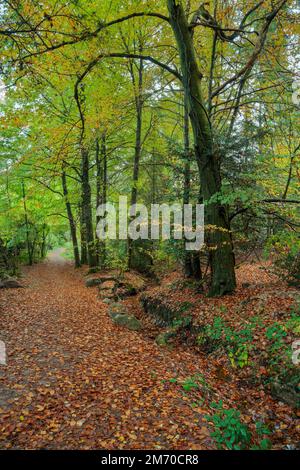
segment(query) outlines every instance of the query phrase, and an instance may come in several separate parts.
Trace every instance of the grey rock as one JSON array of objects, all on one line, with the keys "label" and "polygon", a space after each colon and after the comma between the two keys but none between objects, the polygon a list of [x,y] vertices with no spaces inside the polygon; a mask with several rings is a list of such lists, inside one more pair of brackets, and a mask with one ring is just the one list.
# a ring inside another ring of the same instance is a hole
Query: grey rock
[{"label": "grey rock", "polygon": [[142,328],[142,324],[141,323],[135,316],[128,314],[126,307],[119,303],[114,303],[110,305],[109,310],[109,315],[113,322],[119,325],[127,328],[134,331],[138,331]]},{"label": "grey rock", "polygon": [[300,396],[299,391],[298,391],[292,386],[288,384],[283,384],[278,382],[274,382],[271,389],[272,395],[277,399],[282,402],[286,403],[291,407],[299,409],[300,407]]},{"label": "grey rock", "polygon": [[93,287],[101,284],[102,283],[101,279],[97,278],[90,278],[85,281],[85,286],[88,287]]},{"label": "grey rock", "polygon": [[91,269],[90,267],[87,274],[94,274],[99,272],[100,270],[100,268],[98,267],[92,267]]},{"label": "grey rock", "polygon": [[0,288],[23,288],[23,287],[17,280],[10,278],[8,279],[2,280],[0,283]]},{"label": "grey rock", "polygon": [[101,283],[99,288],[100,290],[104,290],[113,291],[115,289],[116,283],[114,280],[107,280]]},{"label": "grey rock", "polygon": [[112,317],[118,314],[124,315],[122,314],[128,314],[128,310],[127,310],[126,306],[125,306],[118,302],[114,302],[110,304],[109,311],[109,315]]},{"label": "grey rock", "polygon": [[142,326],[139,320],[135,317],[131,315],[123,314],[117,314],[112,317],[113,322],[119,325],[127,328],[134,331],[138,331],[140,330]]}]

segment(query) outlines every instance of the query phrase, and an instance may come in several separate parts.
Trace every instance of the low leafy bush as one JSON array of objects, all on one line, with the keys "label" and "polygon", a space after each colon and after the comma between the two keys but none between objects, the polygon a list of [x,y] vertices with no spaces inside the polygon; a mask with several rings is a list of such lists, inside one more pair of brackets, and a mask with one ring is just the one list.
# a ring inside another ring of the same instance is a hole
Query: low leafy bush
[{"label": "low leafy bush", "polygon": [[267,255],[272,255],[273,258],[274,272],[289,283],[290,285],[294,285],[299,287],[300,283],[300,241],[298,236],[293,233],[285,231],[282,231],[275,235],[274,235],[269,239],[265,250]]},{"label": "low leafy bush", "polygon": [[295,310],[292,314],[291,318],[284,324],[275,323],[267,329],[265,334],[268,341],[268,368],[269,374],[265,382],[270,385],[274,396],[281,400],[286,402],[292,406],[298,408],[300,407],[300,389],[299,385],[300,381],[299,367],[294,364],[292,358],[293,350],[291,346],[290,336],[299,335],[300,323],[300,315]]},{"label": "low leafy bush", "polygon": [[270,433],[269,429],[261,422],[257,422],[255,435],[252,434],[248,426],[241,421],[240,412],[234,408],[228,409],[224,409],[222,400],[218,403],[213,402],[211,406],[216,412],[211,416],[206,416],[206,419],[212,422],[214,426],[214,429],[211,433],[211,437],[213,437],[218,449],[240,450],[253,449],[257,449],[266,450],[271,448],[271,442],[267,437]]},{"label": "low leafy bush", "polygon": [[257,324],[257,318],[253,318],[244,328],[237,331],[233,329],[220,317],[216,317],[214,320],[212,325],[207,325],[198,336],[197,341],[198,345],[203,347],[210,352],[222,346],[224,346],[227,352],[230,362],[233,367],[243,367],[249,364],[249,353],[252,348],[253,332]]},{"label": "low leafy bush", "polygon": [[199,388],[199,384],[197,382],[195,377],[190,377],[189,379],[188,377],[182,385],[183,390],[187,392],[188,392],[194,389],[198,389]]}]

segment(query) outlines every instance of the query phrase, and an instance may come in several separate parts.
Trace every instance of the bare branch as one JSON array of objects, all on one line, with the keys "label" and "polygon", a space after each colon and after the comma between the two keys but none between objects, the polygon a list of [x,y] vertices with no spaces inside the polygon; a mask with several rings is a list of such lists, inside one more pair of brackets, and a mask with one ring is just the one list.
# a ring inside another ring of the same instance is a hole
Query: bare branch
[{"label": "bare branch", "polygon": [[281,0],[277,6],[272,12],[267,15],[263,26],[260,32],[259,36],[252,54],[245,66],[225,82],[216,89],[212,94],[212,98],[218,95],[222,91],[230,84],[234,82],[239,78],[243,76],[247,73],[252,69],[264,46],[269,28],[273,20],[286,3],[288,0]]}]

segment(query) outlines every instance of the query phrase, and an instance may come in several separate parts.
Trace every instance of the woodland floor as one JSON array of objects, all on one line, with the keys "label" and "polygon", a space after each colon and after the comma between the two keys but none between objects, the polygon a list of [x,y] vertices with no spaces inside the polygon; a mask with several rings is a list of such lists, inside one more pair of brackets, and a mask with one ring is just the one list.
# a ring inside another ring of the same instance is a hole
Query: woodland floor
[{"label": "woodland floor", "polygon": [[[57,252],[46,262],[24,270],[23,289],[1,290],[0,295],[0,322],[1,340],[5,341],[8,355],[7,366],[0,366],[0,448],[25,449],[210,449],[215,447],[210,437],[209,426],[204,417],[209,411],[206,399],[202,406],[192,407],[189,397],[170,379],[190,377],[202,373],[209,385],[208,398],[217,401],[221,399],[228,405],[243,407],[245,421],[251,426],[257,419],[272,420],[275,448],[297,440],[297,421],[295,413],[286,405],[276,402],[260,388],[254,387],[249,390],[249,384],[233,373],[229,376],[218,360],[212,361],[195,350],[180,346],[172,349],[158,347],[149,333],[129,331],[113,324],[107,313],[107,305],[97,298],[95,290],[85,288],[82,270],[75,271],[70,263],[64,261]],[[233,303],[237,300],[232,296],[221,302]],[[252,274],[255,283],[256,274]]]},{"label": "woodland floor", "polygon": [[26,269],[24,283],[27,287],[23,289],[12,289],[0,293],[1,328],[1,338],[6,344],[8,355],[8,365],[0,367],[0,448],[47,449],[77,448],[81,449],[160,448],[209,448],[210,442],[207,427],[185,401],[180,392],[175,393],[170,384],[161,381],[178,374],[195,373],[199,368],[192,355],[185,351],[169,351],[161,349],[150,339],[145,338],[140,334],[114,326],[107,314],[107,306],[97,299],[94,290],[85,288],[80,271],[76,273],[70,263],[64,262],[57,255],[49,261]]}]

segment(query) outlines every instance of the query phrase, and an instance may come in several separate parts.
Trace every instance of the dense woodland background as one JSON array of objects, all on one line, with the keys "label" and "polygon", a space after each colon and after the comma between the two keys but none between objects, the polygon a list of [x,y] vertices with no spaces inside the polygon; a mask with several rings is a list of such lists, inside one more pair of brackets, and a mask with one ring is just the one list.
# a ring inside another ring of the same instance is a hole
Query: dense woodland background
[{"label": "dense woodland background", "polygon": [[[96,208],[103,201],[117,202],[119,194],[127,195],[131,202],[151,203],[196,202],[205,200],[208,226],[212,222],[209,211],[224,209],[223,226],[230,231],[235,252],[245,258],[256,250],[263,250],[291,266],[299,248],[297,214],[299,191],[299,132],[297,83],[297,69],[299,58],[299,38],[297,32],[297,2],[211,2],[209,14],[195,2],[187,2],[182,7],[190,24],[189,30],[198,63],[193,85],[193,63],[184,70],[177,50],[186,47],[182,38],[177,46],[167,16],[167,2],[43,2],[3,2],[1,13],[1,66],[3,85],[1,109],[1,251],[4,263],[18,264],[18,258],[30,264],[46,255],[48,244],[54,246],[70,239],[70,230],[76,265],[82,264],[115,266],[136,263],[130,244],[107,242],[106,247],[95,238]],[[193,147],[193,137],[188,115],[195,112],[201,123],[204,143],[212,157],[213,188],[205,188],[210,175],[201,176],[204,164]],[[144,252],[153,259],[154,269],[166,263],[183,262],[184,257],[181,245],[170,242],[139,247],[139,253]],[[201,84],[202,89],[201,103],[194,95],[184,97],[184,89]],[[209,240],[203,254],[210,257],[210,264],[223,264],[214,260],[214,240]],[[233,278],[230,286],[214,286],[217,294],[235,287]],[[185,269],[189,275],[192,271],[191,260],[185,259]],[[169,8],[175,8],[176,2],[169,2]]]},{"label": "dense woodland background", "polygon": [[[22,267],[40,262],[54,249],[64,246],[64,256],[73,261],[76,268],[87,265],[90,273],[111,269],[123,273],[130,269],[145,275],[151,285],[174,272],[182,279],[190,280],[195,296],[221,297],[235,292],[243,296],[251,283],[247,276],[237,286],[236,271],[249,263],[263,264],[279,289],[298,289],[300,280],[300,241],[299,237],[300,167],[299,112],[300,94],[299,1],[285,0],[272,1],[216,0],[198,5],[200,1],[158,0],[78,0],[68,1],[2,0],[0,7],[0,66],[1,88],[0,119],[0,276],[1,282],[19,274]],[[150,241],[99,240],[96,236],[96,209],[102,202],[118,202],[119,195],[125,195],[132,204],[205,203],[205,245],[200,252],[185,252],[184,240]],[[268,322],[270,340],[286,341],[297,334],[299,315],[295,301],[276,305],[285,309],[289,327]],[[207,347],[207,336],[218,342],[223,335],[233,338],[235,333],[217,319],[203,340]],[[235,344],[228,352],[232,366],[247,364],[249,349],[245,354],[245,344]],[[252,278],[265,283],[264,272],[257,269]],[[299,375],[292,371],[292,387],[297,387]],[[211,304],[207,300],[209,308],[224,308],[223,303]],[[188,387],[193,390],[200,386],[196,379]],[[237,297],[226,308],[230,314]],[[273,354],[281,350],[283,342],[276,345]],[[172,297],[172,289],[162,295]]]}]

